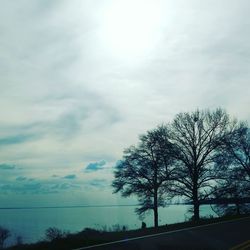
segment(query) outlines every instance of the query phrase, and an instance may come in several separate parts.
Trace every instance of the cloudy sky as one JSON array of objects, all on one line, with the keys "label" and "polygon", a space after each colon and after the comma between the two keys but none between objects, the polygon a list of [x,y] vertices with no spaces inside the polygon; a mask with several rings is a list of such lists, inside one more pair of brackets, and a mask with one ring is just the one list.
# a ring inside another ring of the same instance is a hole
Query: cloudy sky
[{"label": "cloudy sky", "polygon": [[137,142],[138,135],[163,122],[168,122],[180,111],[190,111],[199,108],[224,108],[233,116],[250,122],[250,20],[249,16],[250,2],[246,0],[102,0],[20,0],[16,1],[0,0],[0,172],[0,192],[1,206],[62,205],[122,203],[127,202],[113,195],[110,186],[113,175],[112,168],[122,155],[123,149]]}]

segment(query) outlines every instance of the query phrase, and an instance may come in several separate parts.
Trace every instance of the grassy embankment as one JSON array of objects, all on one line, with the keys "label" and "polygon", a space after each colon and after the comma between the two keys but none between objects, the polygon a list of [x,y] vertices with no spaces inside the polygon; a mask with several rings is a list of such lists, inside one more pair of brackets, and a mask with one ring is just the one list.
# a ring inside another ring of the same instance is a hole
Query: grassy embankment
[{"label": "grassy embankment", "polygon": [[110,232],[100,231],[93,229],[85,229],[81,232],[67,235],[65,238],[55,239],[50,242],[43,241],[32,244],[25,244],[8,248],[8,250],[46,250],[44,249],[53,250],[68,250],[81,247],[105,243],[113,241],[122,240],[130,238],[144,236],[159,233],[171,231],[181,229],[214,223],[219,222],[235,219],[246,217],[250,215],[242,215],[240,216],[229,216],[218,218],[208,218],[202,219],[198,222],[191,221],[187,222],[178,223],[162,226],[157,227],[159,228],[149,228],[133,230],[114,232]]}]

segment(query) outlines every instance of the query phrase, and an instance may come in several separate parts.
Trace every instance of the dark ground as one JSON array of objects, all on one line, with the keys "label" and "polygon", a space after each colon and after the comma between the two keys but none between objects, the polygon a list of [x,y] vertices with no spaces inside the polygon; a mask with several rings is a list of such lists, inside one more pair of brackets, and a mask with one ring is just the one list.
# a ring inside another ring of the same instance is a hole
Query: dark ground
[{"label": "dark ground", "polygon": [[[248,218],[226,222],[219,223],[187,229],[179,230],[175,232],[169,232],[159,235],[138,239],[130,240],[119,243],[112,244],[104,246],[88,248],[94,250],[163,250],[178,250],[186,250],[191,249],[195,250],[202,249],[206,250],[215,249],[221,250],[225,249],[230,249],[246,241],[250,240],[250,216]],[[250,249],[250,242],[243,247],[235,249]]]}]

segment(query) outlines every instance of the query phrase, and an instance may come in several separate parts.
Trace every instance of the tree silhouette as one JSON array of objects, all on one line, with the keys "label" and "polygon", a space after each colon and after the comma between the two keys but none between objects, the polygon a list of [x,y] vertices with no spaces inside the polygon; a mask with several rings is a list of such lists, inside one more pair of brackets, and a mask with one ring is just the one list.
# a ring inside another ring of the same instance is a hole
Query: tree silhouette
[{"label": "tree silhouette", "polygon": [[201,201],[207,198],[211,193],[213,185],[213,181],[219,178],[218,173],[215,169],[216,158],[219,157],[220,153],[225,146],[225,142],[235,130],[237,122],[230,119],[227,113],[221,109],[218,109],[213,112],[207,110],[203,111],[198,110],[191,113],[178,113],[171,125],[171,141],[177,149],[177,153],[174,155],[177,161],[176,174],[176,179],[177,181],[173,191],[176,195],[180,195],[185,197],[192,202],[193,206],[194,220],[199,220],[199,208]]},{"label": "tree silhouette", "polygon": [[235,169],[237,169],[239,177],[243,180],[248,181],[250,182],[250,130],[247,125],[247,124],[242,123],[231,138],[227,142],[226,146],[226,150],[224,152],[224,158],[227,158],[229,163],[234,166]]},{"label": "tree silhouette", "polygon": [[11,236],[11,234],[9,230],[0,226],[0,249],[3,249],[4,243],[7,238]]},{"label": "tree silhouette", "polygon": [[161,126],[154,130],[148,132],[144,135],[140,136],[138,146],[132,146],[124,151],[123,159],[117,164],[115,172],[115,179],[112,184],[115,193],[121,192],[122,196],[127,197],[135,194],[139,198],[140,207],[135,210],[140,215],[149,210],[153,210],[154,214],[154,226],[158,227],[158,207],[164,206],[168,188],[171,182],[174,169],[172,168],[173,164],[172,154],[173,146],[168,139],[168,131],[167,127]]},{"label": "tree silhouette", "polygon": [[218,181],[216,186],[214,187],[214,191],[213,195],[214,199],[214,205],[212,205],[213,210],[220,216],[235,214],[239,215],[250,211],[250,207],[249,204],[245,204],[245,200],[249,200],[248,196],[249,198],[250,193],[249,184],[246,188],[246,183],[241,181],[241,179],[239,179],[231,171],[229,172],[224,173],[224,178]]},{"label": "tree silhouette", "polygon": [[[218,185],[215,186],[214,191],[215,197],[220,203],[214,206],[220,214],[232,213],[236,213],[238,214],[248,212],[250,211],[249,205],[245,204],[244,205],[244,201],[249,201],[250,193],[250,132],[248,127],[246,123],[240,123],[237,128],[232,135],[228,137],[223,152],[220,156],[217,161],[218,168],[220,168],[223,172],[221,180],[218,181]],[[234,208],[228,204],[235,204]],[[221,205],[221,200],[224,200],[224,204]]]},{"label": "tree silhouette", "polygon": [[50,227],[46,229],[45,234],[46,240],[51,241],[63,238],[65,238],[69,233],[65,231],[62,231],[62,230],[55,227]]}]

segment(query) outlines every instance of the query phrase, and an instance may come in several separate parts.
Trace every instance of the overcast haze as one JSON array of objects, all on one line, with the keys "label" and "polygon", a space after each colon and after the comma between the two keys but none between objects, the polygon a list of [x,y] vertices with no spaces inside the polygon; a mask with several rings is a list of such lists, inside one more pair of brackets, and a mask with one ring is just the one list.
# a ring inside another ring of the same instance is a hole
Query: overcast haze
[{"label": "overcast haze", "polygon": [[16,1],[0,0],[0,175],[0,190],[1,206],[100,204],[127,202],[112,194],[110,184],[113,177],[112,168],[122,155],[123,149],[137,142],[138,136],[162,122],[169,122],[179,111],[191,111],[197,108],[225,108],[231,115],[250,122],[250,35],[249,0],[244,0],[195,0],[151,0],[70,0],[66,1],[34,0],[22,0]]}]

